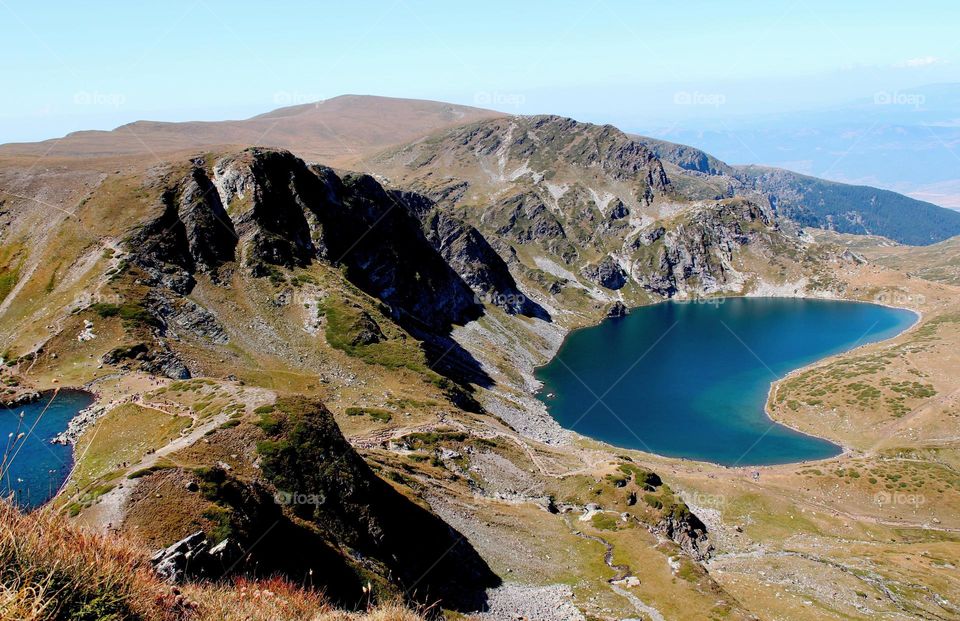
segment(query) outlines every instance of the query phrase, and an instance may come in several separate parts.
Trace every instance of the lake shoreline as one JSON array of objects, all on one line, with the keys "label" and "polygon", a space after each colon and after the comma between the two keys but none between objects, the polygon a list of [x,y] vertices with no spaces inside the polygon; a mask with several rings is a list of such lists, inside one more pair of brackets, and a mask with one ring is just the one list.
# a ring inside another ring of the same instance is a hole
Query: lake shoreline
[{"label": "lake shoreline", "polygon": [[[552,423],[557,425],[569,434],[619,450],[632,450],[659,459],[691,463],[700,463],[735,471],[767,469],[779,467],[823,463],[849,456],[855,450],[843,442],[806,431],[773,415],[770,409],[770,405],[780,384],[791,377],[829,362],[838,356],[846,355],[871,345],[890,341],[916,329],[922,324],[924,314],[920,309],[893,304],[883,301],[856,299],[831,294],[817,295],[779,295],[775,292],[763,292],[758,294],[730,295],[681,299],[674,298],[659,300],[649,304],[628,307],[626,315],[600,317],[597,321],[565,331],[561,340],[543,364],[534,366],[531,375],[536,388],[531,391],[531,396],[544,406]],[[792,370],[770,383],[762,408],[762,416],[772,424],[779,425],[798,435],[830,444],[838,450],[836,454],[824,457],[765,464],[729,465],[706,459],[669,455],[639,448],[623,447],[566,427],[551,414],[547,402],[543,396],[545,384],[535,376],[537,372],[554,361],[569,337],[574,333],[587,328],[596,327],[611,319],[620,320],[634,311],[667,303],[718,305],[727,300],[740,300],[744,299],[791,299],[815,301],[829,301],[869,305],[912,313],[916,317],[908,326],[885,338],[861,344],[846,350],[834,353]]]},{"label": "lake shoreline", "polygon": [[842,452],[835,457],[796,463],[806,463],[815,464],[855,454],[857,450],[841,441],[815,435],[800,429],[794,424],[774,415],[770,408],[782,383],[800,374],[820,367],[830,363],[838,356],[851,354],[870,346],[894,340],[916,329],[921,325],[923,318],[923,312],[917,309],[878,302],[870,302],[862,300],[849,300],[838,297],[837,301],[845,301],[876,305],[897,310],[902,310],[914,313],[918,317],[911,325],[889,338],[862,344],[848,350],[822,358],[812,363],[793,370],[786,374],[781,378],[771,383],[764,407],[765,414],[771,421],[808,436],[825,440],[842,448]]},{"label": "lake shoreline", "polygon": [[72,445],[65,445],[55,449],[56,440],[77,416],[96,403],[98,395],[82,388],[57,387],[37,391],[37,398],[22,407],[15,406],[3,408],[16,419],[2,421],[5,432],[16,433],[20,442],[14,442],[7,466],[11,471],[11,480],[18,482],[16,487],[10,485],[9,492],[16,494],[18,504],[28,510],[33,510],[46,504],[60,493],[67,482],[75,465],[74,449]]}]

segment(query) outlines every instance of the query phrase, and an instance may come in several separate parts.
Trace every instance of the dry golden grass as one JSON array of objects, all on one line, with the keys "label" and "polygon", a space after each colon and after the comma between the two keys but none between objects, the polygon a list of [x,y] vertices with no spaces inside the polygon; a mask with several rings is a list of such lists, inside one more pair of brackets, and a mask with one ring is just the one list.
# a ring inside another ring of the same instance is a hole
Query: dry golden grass
[{"label": "dry golden grass", "polygon": [[121,540],[70,527],[55,513],[43,510],[25,515],[6,503],[0,503],[0,583],[2,587],[0,619],[41,620],[67,618],[76,619],[127,618],[174,619],[183,617],[178,612],[179,605],[161,583],[151,574],[144,554]]},{"label": "dry golden grass", "polygon": [[421,621],[422,616],[398,604],[386,604],[358,614],[332,608],[320,592],[301,589],[279,578],[257,581],[241,579],[233,583],[192,583],[177,589],[164,583],[151,571],[145,552],[118,536],[95,533],[72,525],[52,511],[42,510],[24,515],[7,503],[0,501],[0,621],[52,621],[62,619],[85,621],[140,619],[147,621]]},{"label": "dry golden grass", "polygon": [[329,606],[321,593],[305,591],[283,580],[273,579],[259,582],[239,580],[229,585],[214,586],[206,585],[196,585],[185,588],[185,594],[197,604],[201,619],[232,621],[420,621],[424,618],[400,604],[388,604],[360,613],[342,611]]}]

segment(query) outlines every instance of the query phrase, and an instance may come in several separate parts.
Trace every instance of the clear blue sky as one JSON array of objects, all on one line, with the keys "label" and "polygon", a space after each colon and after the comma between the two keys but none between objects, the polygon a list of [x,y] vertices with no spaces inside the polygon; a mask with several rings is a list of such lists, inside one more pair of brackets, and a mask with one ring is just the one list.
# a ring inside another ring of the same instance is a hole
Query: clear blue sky
[{"label": "clear blue sky", "polygon": [[[4,95],[0,100],[0,142],[49,138],[75,129],[108,128],[140,118],[163,120],[242,118],[280,106],[354,93],[437,99],[524,113],[556,112],[587,120],[615,122],[633,130],[647,118],[667,119],[674,115],[779,111],[829,104],[878,92],[940,82],[960,82],[960,5],[955,0],[910,2],[865,1],[647,2],[604,0],[569,2],[487,2],[471,4],[393,0],[362,2],[220,2],[213,0],[54,2],[0,0],[0,73]],[[685,98],[701,106],[677,106]]]}]

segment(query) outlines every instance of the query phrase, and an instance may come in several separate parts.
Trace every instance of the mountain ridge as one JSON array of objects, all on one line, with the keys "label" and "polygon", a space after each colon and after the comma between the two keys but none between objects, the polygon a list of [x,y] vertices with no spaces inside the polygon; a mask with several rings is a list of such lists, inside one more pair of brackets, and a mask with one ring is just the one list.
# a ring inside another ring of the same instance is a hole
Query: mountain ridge
[{"label": "mountain ridge", "polygon": [[[0,157],[78,158],[83,157],[157,157],[199,149],[220,150],[250,146],[287,149],[309,161],[319,161],[335,167],[368,171],[371,159],[385,149],[420,141],[456,127],[514,117],[500,112],[434,101],[361,95],[344,95],[317,102],[283,107],[242,120],[173,123],[138,120],[109,131],[75,132],[62,138],[35,143],[0,144]],[[887,190],[823,180],[783,169],[744,165],[730,165],[697,148],[634,134],[624,134],[649,148],[665,162],[689,173],[703,173],[716,178],[716,188],[700,188],[704,198],[726,196],[739,192],[762,198],[801,225],[837,230],[842,233],[875,234],[913,245],[932,244],[960,233],[960,213]]]},{"label": "mountain ridge", "polygon": [[83,157],[147,154],[155,155],[200,148],[260,146],[290,148],[306,158],[333,163],[355,159],[358,153],[406,142],[435,130],[473,120],[501,116],[500,112],[435,101],[359,95],[342,95],[330,99],[284,107],[241,120],[170,122],[139,120],[105,131],[77,131],[62,137],[34,143],[12,143],[0,145],[0,156]]},{"label": "mountain ridge", "polygon": [[753,192],[765,197],[776,209],[802,226],[810,226],[843,233],[883,236],[908,245],[925,245],[934,244],[960,234],[960,213],[889,190],[869,186],[836,182],[775,167],[756,165],[730,165],[695,147],[641,136],[635,136],[663,159],[690,173],[700,173],[727,181],[734,191]]}]

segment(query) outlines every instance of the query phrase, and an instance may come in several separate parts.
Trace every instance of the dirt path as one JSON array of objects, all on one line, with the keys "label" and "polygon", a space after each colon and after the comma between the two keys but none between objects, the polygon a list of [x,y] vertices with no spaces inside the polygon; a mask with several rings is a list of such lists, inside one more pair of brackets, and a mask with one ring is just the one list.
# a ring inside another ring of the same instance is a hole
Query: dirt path
[{"label": "dirt path", "polygon": [[[944,404],[948,406],[953,401],[960,397],[960,388],[949,393],[942,394],[926,399],[915,409],[892,425],[888,426],[884,432],[866,452],[865,454],[869,456],[875,455],[882,445],[894,437],[902,435],[903,430],[912,426],[914,420],[926,413],[933,406],[939,404]],[[924,447],[924,441],[920,440],[918,446],[914,447],[921,451]]]},{"label": "dirt path", "polygon": [[[903,520],[887,520],[875,515],[856,513],[843,510],[831,505],[821,503],[801,497],[792,497],[792,500],[799,504],[818,509],[823,512],[845,517],[856,522],[869,523],[898,528],[911,528],[943,532],[960,533],[960,528],[950,527],[927,523],[914,522]],[[750,485],[769,494],[771,489],[749,481]]]},{"label": "dirt path", "polygon": [[624,588],[614,583],[625,578],[631,574],[630,568],[625,565],[618,565],[613,562],[613,545],[601,537],[587,534],[573,528],[568,522],[574,535],[592,541],[599,543],[604,546],[605,550],[603,559],[605,564],[616,572],[615,576],[607,581],[609,587],[618,595],[627,599],[636,611],[645,615],[654,621],[666,621],[662,614],[656,608],[645,603],[638,597]]},{"label": "dirt path", "polygon": [[[117,528],[123,519],[123,508],[132,493],[141,482],[141,479],[128,479],[128,475],[136,471],[156,465],[162,459],[175,463],[169,456],[192,445],[204,437],[206,433],[218,427],[230,419],[230,412],[214,415],[191,429],[189,433],[178,437],[162,447],[145,456],[137,462],[130,464],[118,479],[118,485],[98,498],[97,502],[84,510],[79,518],[82,523],[105,531]],[[167,410],[168,404],[156,404],[149,402],[139,402],[142,407],[154,409],[166,415],[179,414]]]}]

